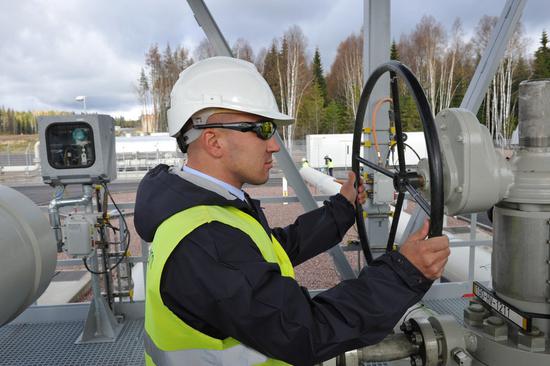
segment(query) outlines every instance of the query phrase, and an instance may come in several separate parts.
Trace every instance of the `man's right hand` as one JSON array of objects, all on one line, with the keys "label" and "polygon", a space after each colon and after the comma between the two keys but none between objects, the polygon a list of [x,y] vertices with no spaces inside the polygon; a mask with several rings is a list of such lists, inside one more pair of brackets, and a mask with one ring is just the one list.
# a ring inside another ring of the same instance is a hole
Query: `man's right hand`
[{"label": "man's right hand", "polygon": [[442,274],[450,253],[448,236],[439,236],[426,239],[429,231],[429,223],[427,219],[420,230],[410,235],[404,244],[400,247],[400,253],[404,256],[427,278],[433,280],[439,278]]}]

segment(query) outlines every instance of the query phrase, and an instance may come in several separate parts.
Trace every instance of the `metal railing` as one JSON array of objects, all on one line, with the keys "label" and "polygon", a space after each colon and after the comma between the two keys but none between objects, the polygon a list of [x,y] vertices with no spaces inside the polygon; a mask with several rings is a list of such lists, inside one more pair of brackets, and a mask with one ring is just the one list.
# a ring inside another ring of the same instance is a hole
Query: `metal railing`
[{"label": "metal railing", "polygon": [[[467,283],[471,283],[474,279],[475,261],[476,256],[475,249],[482,246],[492,246],[492,240],[477,239],[477,220],[472,220],[468,225],[470,229],[469,240],[452,240],[450,244],[451,248],[459,248],[468,247],[469,251],[468,274]],[[132,263],[143,263],[143,283],[145,284],[148,251],[149,243],[140,239],[140,244],[141,252],[139,256],[132,256],[127,259]],[[281,197],[276,197],[270,196],[268,197],[258,197],[264,203],[274,204],[292,203],[299,203],[297,196]],[[82,264],[82,259],[62,259],[57,262],[59,267],[73,266]],[[128,215],[132,215],[134,207],[134,203],[119,203],[119,208]],[[315,195],[314,199],[319,202],[325,201],[328,197],[327,195]],[[362,253],[360,247],[357,247],[357,254],[359,257]],[[447,286],[452,283],[443,283],[438,286]],[[109,209],[115,209],[110,206]],[[445,227],[444,231],[449,228]],[[312,291],[316,291],[314,288]]]}]

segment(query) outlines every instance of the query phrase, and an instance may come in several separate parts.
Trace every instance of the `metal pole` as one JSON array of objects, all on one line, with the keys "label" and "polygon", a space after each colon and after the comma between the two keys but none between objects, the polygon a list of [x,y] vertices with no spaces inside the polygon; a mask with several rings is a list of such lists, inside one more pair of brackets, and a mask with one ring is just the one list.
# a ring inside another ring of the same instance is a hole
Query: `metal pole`
[{"label": "metal pole", "polygon": [[[476,247],[470,245],[469,250],[469,258],[468,277],[468,281],[474,281],[475,269],[475,263]],[[472,214],[470,222],[470,241],[472,242],[476,241],[477,227],[477,214]]]},{"label": "metal pole", "polygon": [[[277,132],[275,135],[277,142],[281,148],[279,152],[275,154],[277,160],[290,184],[293,188],[295,192],[306,212],[318,208],[317,204],[309,190],[301,178],[296,167],[287,151],[281,138]],[[233,57],[232,53],[224,37],[213,18],[206,5],[203,0],[187,0],[193,12],[198,23],[202,28],[214,49],[217,55]],[[337,269],[342,279],[348,279],[356,277],[354,272],[340,247],[337,245],[329,250],[329,253],[332,257],[335,263]]]},{"label": "metal pole", "polygon": [[207,37],[217,55],[223,56],[234,57],[231,50],[221,31],[217,25],[208,8],[203,0],[186,0],[194,13],[195,18]]},{"label": "metal pole", "polygon": [[[390,8],[391,0],[364,0],[364,18],[363,71],[364,82],[376,67],[390,60],[391,30]],[[388,217],[366,218],[366,225],[370,243],[374,247],[385,247],[389,231],[389,222]],[[389,124],[388,105],[384,103],[377,117],[377,123],[376,127],[381,156],[385,156],[388,150],[389,134]],[[382,76],[372,92],[371,101],[368,107],[363,127],[372,127],[370,119],[373,106],[376,101],[389,96],[389,73]],[[375,205],[370,198],[366,203],[364,209],[369,214],[389,211],[388,205]],[[376,161],[377,157],[375,148],[365,148],[364,154],[367,160]],[[370,139],[371,135],[364,134],[364,140]],[[365,168],[370,173],[374,172],[369,168]]]}]

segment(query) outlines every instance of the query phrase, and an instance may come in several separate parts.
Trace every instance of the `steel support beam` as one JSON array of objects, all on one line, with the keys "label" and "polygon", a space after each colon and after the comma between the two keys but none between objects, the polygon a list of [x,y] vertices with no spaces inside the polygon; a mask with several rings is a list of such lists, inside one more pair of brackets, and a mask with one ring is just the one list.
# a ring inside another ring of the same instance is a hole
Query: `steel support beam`
[{"label": "steel support beam", "polygon": [[[311,193],[300,176],[298,171],[279,134],[274,135],[281,149],[275,156],[285,175],[300,201],[306,212],[318,208],[317,204]],[[203,0],[187,0],[193,12],[198,23],[202,28],[215,51],[217,55],[233,57],[232,52],[227,43],[222,33]],[[345,256],[339,245],[336,245],[328,251],[333,258],[336,268],[342,279],[346,279],[355,278],[355,274]]]},{"label": "steel support beam", "polygon": [[[391,32],[390,8],[391,0],[364,0],[363,53],[363,73],[365,82],[373,71],[380,65],[390,60]],[[389,221],[387,217],[366,219],[366,227],[371,247],[385,247],[389,230]],[[381,156],[385,157],[388,150],[389,134],[389,125],[388,104],[384,104],[377,115],[376,121],[376,128]],[[368,107],[363,127],[372,127],[371,117],[374,104],[382,98],[390,97],[389,82],[389,75],[387,72],[378,82],[371,95],[371,101]],[[376,205],[368,199],[364,209],[369,214],[375,214],[381,212],[388,212],[390,208],[386,205]],[[367,160],[374,161],[379,160],[373,145],[373,147],[365,149],[364,155]],[[371,134],[364,134],[364,140],[371,139]],[[365,167],[366,171],[372,173],[371,169]]]}]

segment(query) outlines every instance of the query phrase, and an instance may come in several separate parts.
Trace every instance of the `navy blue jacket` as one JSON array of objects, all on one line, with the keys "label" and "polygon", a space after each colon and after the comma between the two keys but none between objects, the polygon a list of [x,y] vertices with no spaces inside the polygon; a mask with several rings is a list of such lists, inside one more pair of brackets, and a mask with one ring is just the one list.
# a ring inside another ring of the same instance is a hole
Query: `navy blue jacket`
[{"label": "navy blue jacket", "polygon": [[[296,365],[308,365],[331,358],[348,350],[379,342],[390,332],[407,309],[420,300],[431,284],[407,259],[397,252],[381,256],[369,267],[362,270],[357,279],[346,280],[312,298],[294,279],[281,276],[278,265],[266,262],[255,244],[242,231],[217,222],[212,222],[197,228],[180,242],[167,261],[161,279],[161,296],[166,306],[187,324],[208,335],[220,339],[232,337],[268,356]],[[178,212],[197,205],[234,206],[255,217],[268,233],[273,233],[287,253],[293,265],[297,265],[336,245],[354,222],[354,207],[342,196],[338,194],[332,197],[320,208],[299,216],[295,223],[285,228],[270,229],[258,201],[253,199],[253,209],[239,199],[229,199],[171,173],[166,165],[159,165],[148,173],[140,183],[136,199],[134,222],[138,233],[144,240],[152,242],[157,228],[165,219]]]}]

